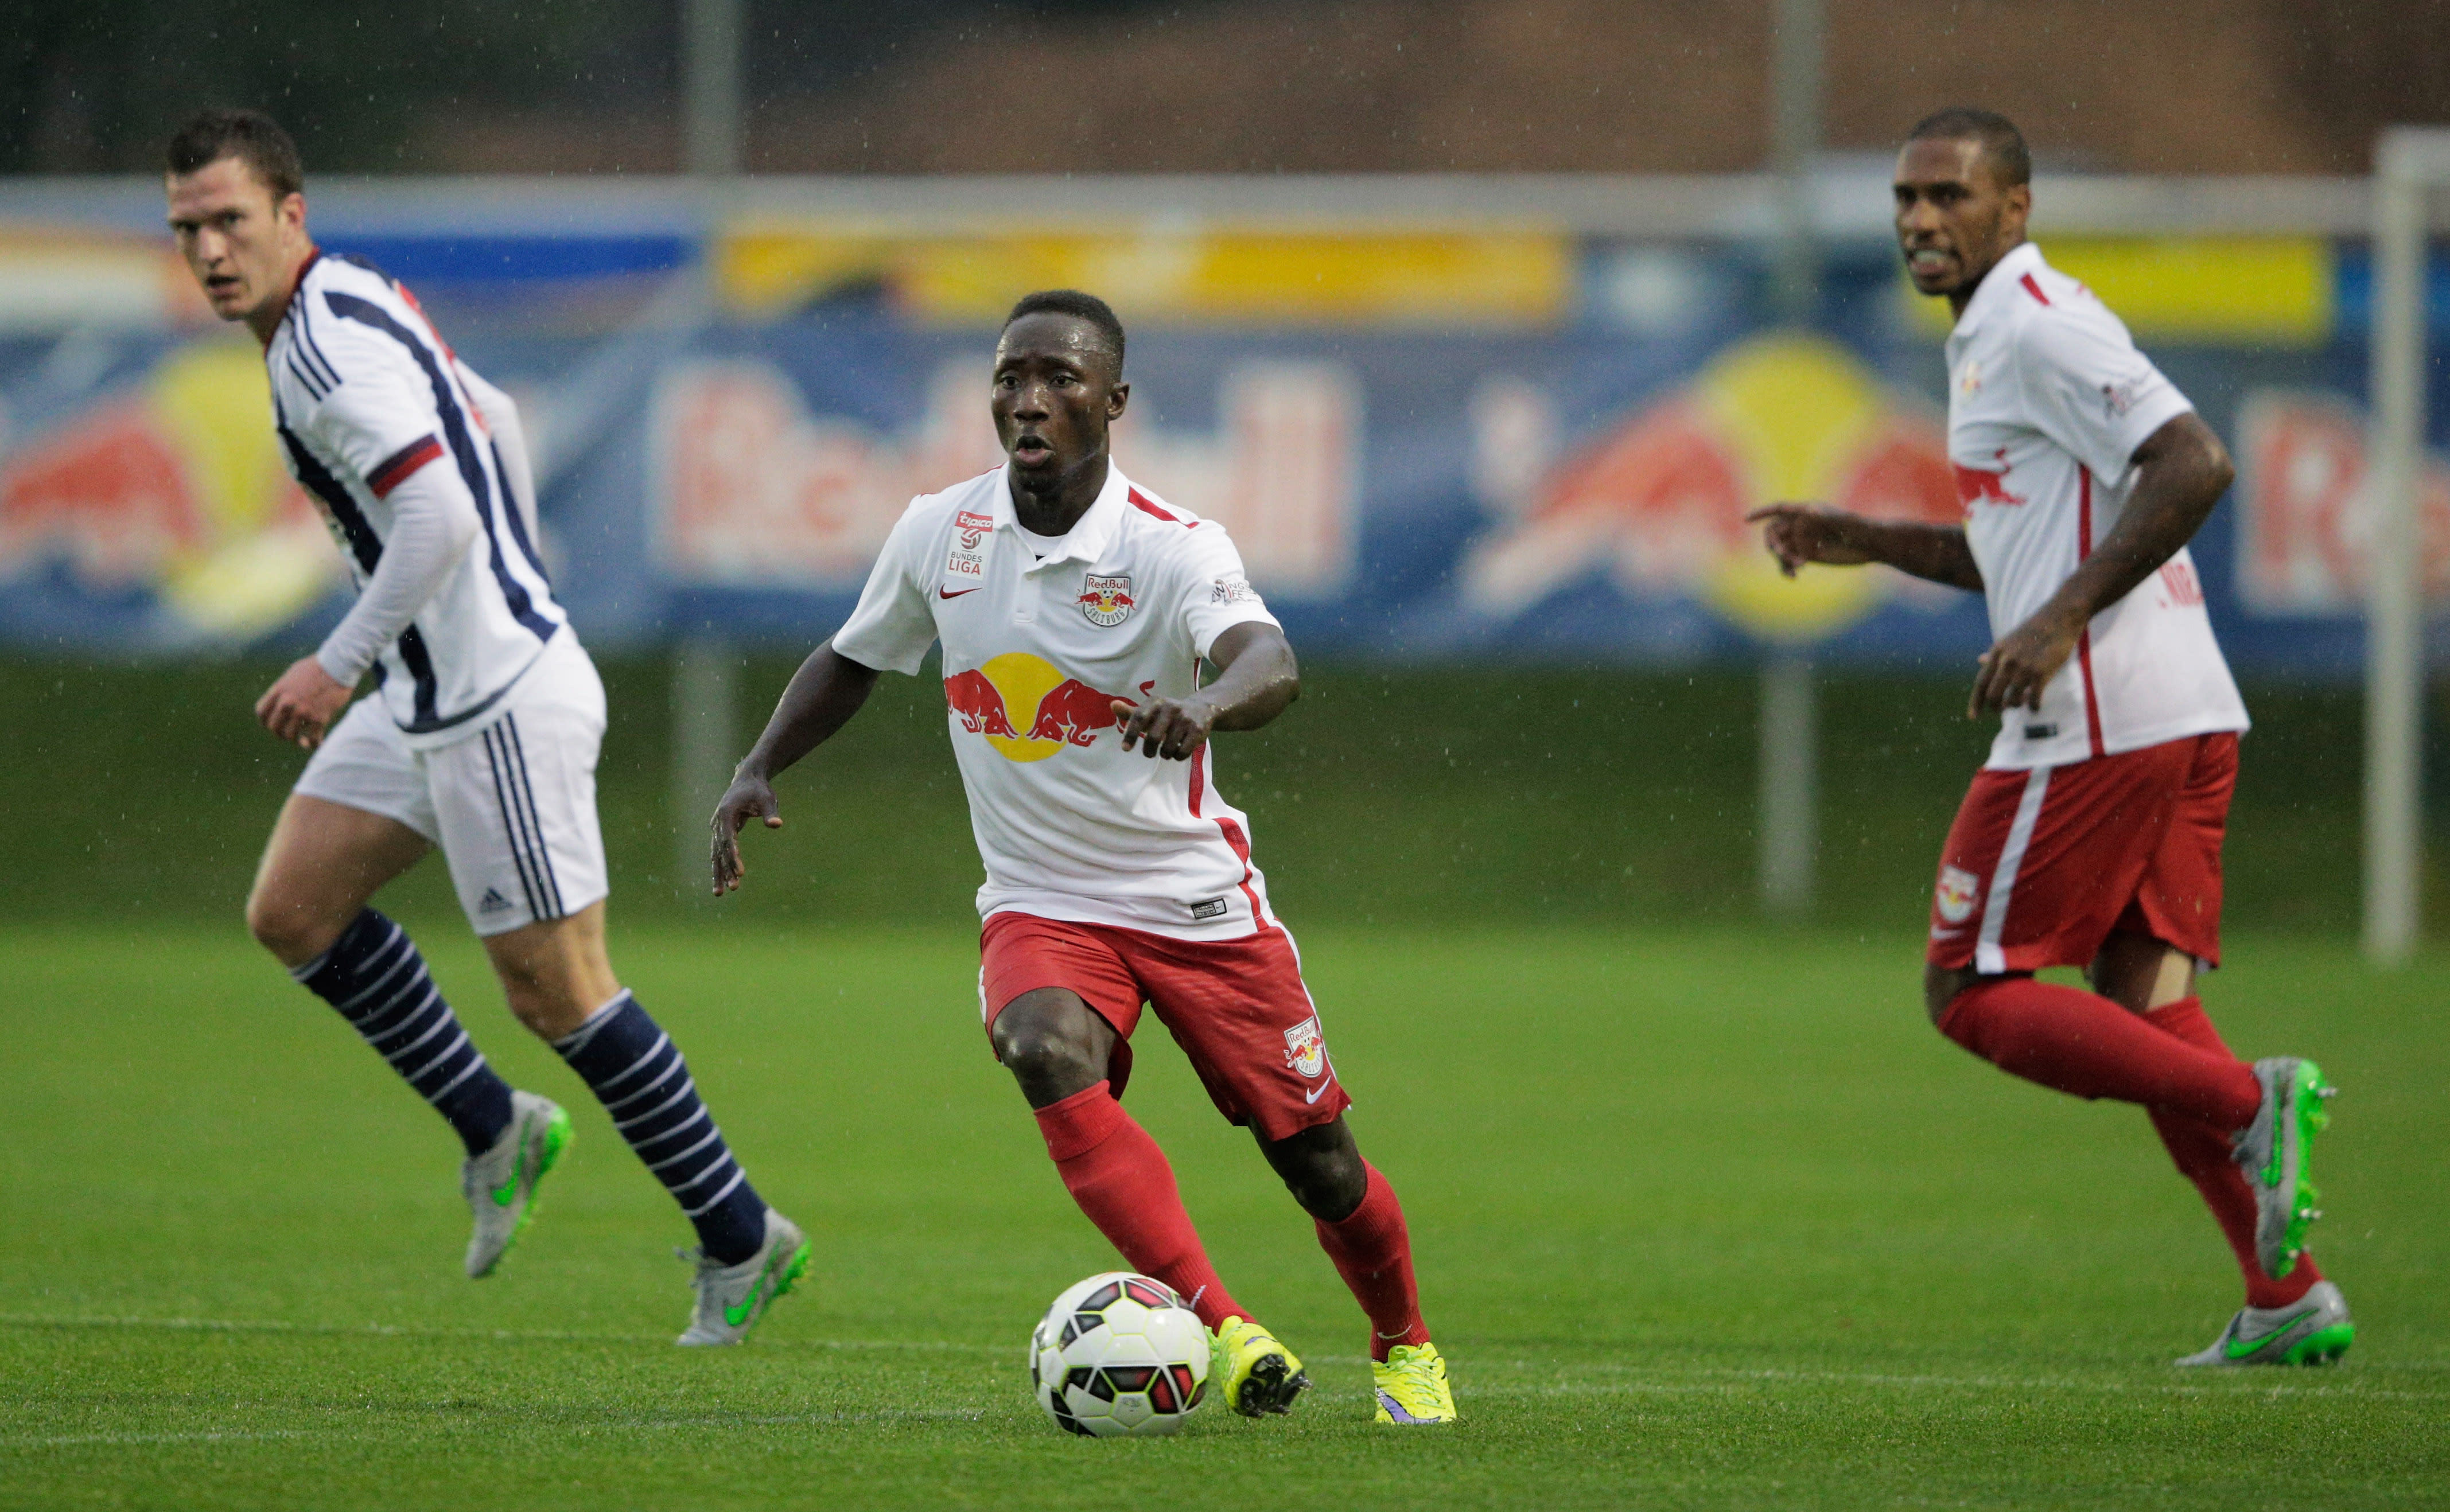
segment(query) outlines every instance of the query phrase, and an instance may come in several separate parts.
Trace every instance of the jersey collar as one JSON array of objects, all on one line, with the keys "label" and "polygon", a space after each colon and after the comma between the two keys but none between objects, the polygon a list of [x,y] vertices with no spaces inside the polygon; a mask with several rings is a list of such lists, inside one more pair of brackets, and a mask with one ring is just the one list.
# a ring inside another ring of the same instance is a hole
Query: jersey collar
[{"label": "jersey collar", "polygon": [[[1107,479],[1096,500],[1066,535],[1060,549],[1022,569],[1026,572],[1075,560],[1093,563],[1104,555],[1118,532],[1132,486],[1110,456]],[[1009,461],[998,472],[993,514],[999,530],[1019,528],[1012,497]]]},{"label": "jersey collar", "polygon": [[1987,274],[1970,300],[1964,315],[1957,322],[1953,334],[1959,337],[1967,336],[2000,304],[2012,299],[2018,281],[2046,266],[2039,246],[2029,241],[2011,250]]},{"label": "jersey collar", "polygon": [[[273,335],[277,336],[282,325],[286,323],[309,272],[314,268],[323,256],[319,246],[310,242],[308,256],[300,265],[282,302],[282,315],[273,327]],[[263,344],[268,352],[271,342],[267,337]]]}]

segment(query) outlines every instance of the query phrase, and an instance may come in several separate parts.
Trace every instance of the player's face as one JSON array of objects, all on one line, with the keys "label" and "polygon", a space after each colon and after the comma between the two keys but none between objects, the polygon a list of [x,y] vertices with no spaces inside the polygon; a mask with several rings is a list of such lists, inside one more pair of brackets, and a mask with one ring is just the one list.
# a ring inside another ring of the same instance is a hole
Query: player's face
[{"label": "player's face", "polygon": [[168,220],[177,246],[216,314],[225,321],[245,319],[287,297],[290,276],[305,242],[303,196],[292,193],[277,203],[271,191],[241,159],[219,158],[192,173],[167,177]]},{"label": "player's face", "polygon": [[1058,478],[1106,454],[1110,423],[1123,413],[1129,387],[1120,381],[1115,359],[1098,329],[1085,320],[1060,313],[1040,312],[1011,323],[999,342],[990,404],[1001,442],[1017,475],[1024,478]]},{"label": "player's face", "polygon": [[1967,297],[1998,260],[2023,241],[2031,197],[2029,185],[2002,185],[1977,140],[1923,139],[1908,143],[1898,157],[1895,184],[1896,233],[1909,275],[1919,292],[1932,296]]}]

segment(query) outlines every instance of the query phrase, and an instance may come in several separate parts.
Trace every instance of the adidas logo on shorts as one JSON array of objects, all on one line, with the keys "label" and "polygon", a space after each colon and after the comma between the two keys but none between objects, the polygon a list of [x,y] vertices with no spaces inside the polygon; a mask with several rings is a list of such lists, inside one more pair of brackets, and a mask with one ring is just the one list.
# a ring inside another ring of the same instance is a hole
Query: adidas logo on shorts
[{"label": "adidas logo on shorts", "polygon": [[498,912],[513,907],[512,903],[494,887],[489,886],[479,901],[478,912],[488,914]]}]

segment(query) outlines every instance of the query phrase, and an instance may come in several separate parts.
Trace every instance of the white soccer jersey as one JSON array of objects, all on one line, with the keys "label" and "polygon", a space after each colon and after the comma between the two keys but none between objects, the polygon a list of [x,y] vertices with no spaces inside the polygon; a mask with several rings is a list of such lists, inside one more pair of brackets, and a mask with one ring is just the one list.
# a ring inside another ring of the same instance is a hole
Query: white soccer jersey
[{"label": "white soccer jersey", "polygon": [[1113,702],[1185,697],[1197,687],[1198,663],[1220,632],[1240,622],[1276,623],[1248,582],[1238,554],[1222,527],[1158,499],[1110,466],[1105,489],[1066,537],[1041,560],[1020,533],[1003,468],[912,503],[892,533],[852,615],[831,641],[839,654],[868,668],[915,674],[931,642],[942,640],[947,716],[986,876],[977,900],[982,916],[1006,910],[1191,939],[1244,938],[1272,923],[1262,876],[1252,861],[1247,819],[1215,792],[1209,746],[1181,763],[1123,751]]},{"label": "white soccer jersey", "polygon": [[378,567],[393,523],[387,496],[428,465],[448,468],[471,498],[482,526],[457,567],[378,660],[379,693],[396,725],[420,749],[464,738],[533,664],[567,617],[554,601],[538,555],[535,502],[505,483],[517,470],[507,465],[486,414],[507,415],[509,401],[459,363],[407,291],[368,263],[317,253],[307,264],[266,352],[277,427],[287,465],[299,483],[318,501],[361,591]]},{"label": "white soccer jersey", "polygon": [[[1949,445],[1971,549],[1983,578],[1993,639],[2006,635],[2040,610],[2115,523],[2134,486],[2133,454],[2144,439],[2192,406],[2134,345],[2123,323],[2087,288],[2049,267],[2030,242],[2012,251],[1984,278],[1946,344],[1950,383]],[[2091,621],[2073,657],[2045,688],[2041,709],[2009,708],[1986,766],[2015,769],[2067,764],[2211,731],[2246,729],[2246,712],[2212,632],[2191,555],[2183,547],[2162,569]]]}]

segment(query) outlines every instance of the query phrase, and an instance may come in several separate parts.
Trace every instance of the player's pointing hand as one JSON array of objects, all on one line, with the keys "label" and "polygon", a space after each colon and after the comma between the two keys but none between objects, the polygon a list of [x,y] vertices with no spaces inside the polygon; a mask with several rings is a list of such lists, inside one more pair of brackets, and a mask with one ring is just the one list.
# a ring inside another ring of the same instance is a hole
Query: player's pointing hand
[{"label": "player's pointing hand", "polygon": [[768,829],[783,827],[778,802],[767,779],[743,767],[736,775],[711,818],[711,866],[712,893],[719,897],[738,887],[746,873],[736,838],[752,815],[762,819]]},{"label": "player's pointing hand", "polygon": [[1218,713],[1206,700],[1196,699],[1179,702],[1158,698],[1139,707],[1119,699],[1113,701],[1114,713],[1120,724],[1123,749],[1128,753],[1138,744],[1144,756],[1185,761],[1207,740]]},{"label": "player's pointing hand", "polygon": [[1849,529],[1857,517],[1842,512],[1807,504],[1779,503],[1752,511],[1745,517],[1745,522],[1764,524],[1764,546],[1778,561],[1782,573],[1792,579],[1800,566],[1816,562],[1830,565],[1861,565],[1874,559],[1868,552],[1849,539]]}]

